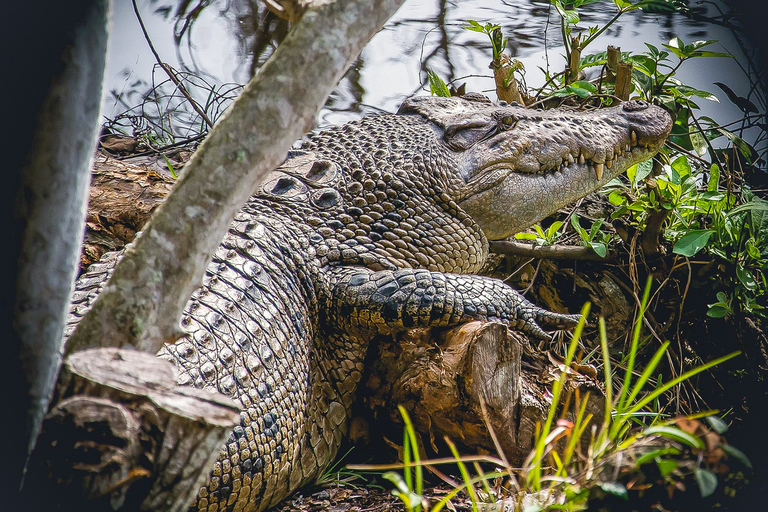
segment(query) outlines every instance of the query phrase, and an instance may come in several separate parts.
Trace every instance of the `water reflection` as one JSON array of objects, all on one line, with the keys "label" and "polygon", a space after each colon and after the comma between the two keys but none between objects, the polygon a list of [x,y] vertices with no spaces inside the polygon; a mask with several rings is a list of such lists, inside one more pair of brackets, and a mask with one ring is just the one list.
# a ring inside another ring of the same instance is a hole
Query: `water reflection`
[{"label": "water reflection", "polygon": [[[525,64],[527,85],[534,88],[544,83],[544,70],[559,72],[564,65],[559,19],[548,0],[477,0],[472,2],[455,0],[409,0],[371,41],[332,94],[318,118],[318,126],[339,124],[373,112],[394,111],[405,98],[421,91],[429,68],[451,84],[467,83],[467,90],[492,92],[494,83],[488,65],[492,57],[485,35],[461,29],[468,19],[498,23],[509,40],[508,52]],[[287,24],[270,13],[259,0],[138,0],[138,7],[159,55],[175,68],[199,77],[190,92],[202,106],[214,102],[217,113],[237,94],[237,84],[244,84],[268,57],[287,31]],[[113,94],[105,104],[105,114],[112,119],[131,106],[142,105],[123,120],[130,125],[139,115],[154,116],[158,123],[181,138],[200,129],[200,120],[157,67],[140,31],[129,2],[116,2],[107,83]],[[676,35],[686,41],[717,38],[724,48],[738,55],[740,48],[728,29],[672,13],[649,14],[635,11],[626,14],[587,49],[586,54],[604,51],[607,45],[621,46],[623,51],[644,52],[644,41],[660,46]],[[719,80],[728,83],[738,95],[749,96],[749,83],[735,60],[719,58],[683,65],[678,75],[682,81],[720,96],[722,104],[700,101],[705,114],[723,122],[739,119],[742,115],[712,83]],[[606,24],[617,12],[612,2],[601,2],[584,9],[581,27]],[[692,6],[698,16],[717,15],[718,4],[710,3]],[[214,101],[220,91],[224,96]]]}]

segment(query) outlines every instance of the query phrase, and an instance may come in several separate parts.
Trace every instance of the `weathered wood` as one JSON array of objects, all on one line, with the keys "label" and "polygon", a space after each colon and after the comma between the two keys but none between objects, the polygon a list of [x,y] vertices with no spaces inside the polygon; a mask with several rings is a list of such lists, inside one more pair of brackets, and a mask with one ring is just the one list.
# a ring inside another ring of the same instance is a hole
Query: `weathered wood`
[{"label": "weathered wood", "polygon": [[65,362],[57,387],[56,405],[46,417],[25,485],[26,496],[40,510],[129,510],[176,511],[185,510],[198,488],[202,486],[219,451],[239,418],[239,406],[223,395],[188,387],[177,387],[174,367],[170,363],[145,353],[121,349],[93,349],[70,355]]},{"label": "weathered wood", "polygon": [[566,75],[566,84],[569,84],[580,79],[580,75],[581,49],[581,35],[571,36],[571,43],[569,59]]},{"label": "weathered wood", "polygon": [[608,252],[604,258],[599,255],[590,247],[585,246],[549,245],[540,246],[521,242],[517,242],[509,239],[498,241],[490,241],[489,246],[490,250],[495,253],[538,258],[543,259],[568,260],[582,260],[609,261],[616,258],[616,252]]},{"label": "weathered wood", "polygon": [[[72,2],[2,2],[0,17],[7,28],[2,31],[3,46],[14,55],[3,66],[6,100],[3,115],[6,126],[3,138],[3,196],[0,200],[0,217],[4,220],[2,259],[0,269],[3,292],[0,296],[0,330],[3,334],[3,356],[0,362],[0,387],[3,391],[3,424],[0,439],[0,493],[3,510],[14,510],[28,452],[33,445],[48,406],[53,384],[61,362],[61,334],[77,267],[79,248],[84,222],[89,168],[99,129],[103,74],[105,66],[110,1],[106,0],[76,0]],[[27,28],[31,18],[37,18],[34,29]],[[19,82],[9,77],[24,77]]]},{"label": "weathered wood", "polygon": [[606,79],[607,81],[612,82],[615,80],[618,64],[621,59],[621,48],[610,45],[607,47],[607,51],[606,68],[607,66]]},{"label": "weathered wood", "polygon": [[618,62],[615,84],[615,95],[625,101],[629,99],[629,96],[632,91],[632,85],[631,80],[633,67],[632,63],[626,62]]},{"label": "weathered wood", "polygon": [[497,95],[498,99],[510,103],[515,102],[525,106],[525,102],[520,91],[516,80],[513,75],[513,68],[509,58],[503,54],[496,61],[492,62],[491,67],[493,69]]},{"label": "weathered wood", "polygon": [[[390,406],[394,403],[403,404],[419,432],[426,433],[434,450],[438,449],[436,440],[446,436],[472,450],[496,453],[496,448],[488,430],[488,423],[495,433],[506,456],[513,463],[522,461],[533,446],[536,423],[544,420],[551,403],[550,386],[564,368],[553,364],[543,354],[535,355],[527,348],[527,338],[499,323],[485,322],[473,322],[448,330],[413,329],[401,337],[379,342],[374,364],[362,391],[363,399],[376,417],[386,416],[396,423],[400,422],[397,410]],[[569,378],[565,395],[578,389],[582,394],[590,392],[592,396],[588,410],[600,419],[603,410],[602,391],[591,372],[582,373],[568,368]],[[487,413],[487,424],[480,403],[485,402]]]},{"label": "weathered wood", "polygon": [[153,211],[165,198],[172,188],[174,180],[147,167],[135,165],[118,160],[105,153],[101,152],[96,155],[92,173],[85,238],[81,258],[81,272],[107,252],[122,249],[144,225]]}]

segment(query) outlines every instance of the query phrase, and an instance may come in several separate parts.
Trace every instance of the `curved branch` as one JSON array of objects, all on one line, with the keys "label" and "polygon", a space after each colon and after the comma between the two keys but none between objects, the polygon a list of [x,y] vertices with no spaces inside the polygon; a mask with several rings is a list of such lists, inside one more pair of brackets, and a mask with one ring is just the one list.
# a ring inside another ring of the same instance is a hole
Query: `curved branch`
[{"label": "curved branch", "polygon": [[600,257],[591,247],[581,246],[550,245],[546,246],[539,246],[506,240],[504,241],[490,241],[489,244],[491,252],[502,254],[508,254],[526,257],[531,257],[543,259],[572,260],[609,261],[616,258],[615,252],[611,251],[604,257]]},{"label": "curved branch", "polygon": [[68,353],[87,348],[107,346],[119,347],[130,346],[151,353],[157,352],[164,342],[173,341],[181,335],[178,324],[184,306],[202,278],[210,259],[238,208],[247,200],[263,177],[283,161],[291,145],[314,125],[315,116],[336,84],[367,42],[401,4],[403,0],[382,0],[375,2],[360,0],[338,0],[334,2],[316,1],[216,125],[189,162],[165,203],[161,205],[115,271],[113,277],[67,343]]}]

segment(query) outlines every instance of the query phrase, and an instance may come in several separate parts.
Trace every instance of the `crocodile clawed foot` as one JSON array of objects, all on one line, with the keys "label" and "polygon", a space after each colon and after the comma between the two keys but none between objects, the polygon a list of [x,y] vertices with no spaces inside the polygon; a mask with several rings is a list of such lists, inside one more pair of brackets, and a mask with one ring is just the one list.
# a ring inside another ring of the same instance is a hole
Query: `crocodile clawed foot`
[{"label": "crocodile clawed foot", "polygon": [[573,328],[581,318],[581,314],[564,314],[552,312],[535,306],[532,309],[517,320],[517,325],[512,326],[528,335],[541,340],[552,340],[552,335],[543,329],[553,330]]},{"label": "crocodile clawed foot", "polygon": [[583,316],[580,314],[564,314],[552,312],[544,309],[537,308],[535,312],[535,320],[545,328],[550,329],[569,329],[575,327]]}]

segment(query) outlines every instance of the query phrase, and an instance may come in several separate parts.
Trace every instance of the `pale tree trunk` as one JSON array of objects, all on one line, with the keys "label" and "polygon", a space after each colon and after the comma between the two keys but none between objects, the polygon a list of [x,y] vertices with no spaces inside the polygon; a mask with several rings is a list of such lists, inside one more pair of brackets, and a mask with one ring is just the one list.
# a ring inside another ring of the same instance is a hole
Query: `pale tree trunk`
[{"label": "pale tree trunk", "polygon": [[11,85],[14,90],[3,93],[5,120],[9,133],[2,138],[8,146],[4,152],[4,196],[1,201],[5,226],[3,252],[5,259],[0,265],[4,294],[0,323],[3,340],[3,356],[0,360],[0,384],[4,397],[2,434],[0,438],[0,494],[10,511],[21,481],[28,450],[34,442],[47,407],[61,360],[61,336],[78,262],[85,215],[86,196],[92,158],[99,126],[99,116],[107,43],[107,21],[110,0],[78,0],[70,2],[37,2],[33,9],[24,2],[5,2],[0,11],[5,27],[3,37],[12,36],[12,41],[2,41],[7,57],[3,71],[5,86]]},{"label": "pale tree trunk", "polygon": [[[313,2],[296,26],[218,123],[190,161],[168,197],[115,270],[111,280],[67,344],[68,355],[93,347],[127,347],[155,354],[163,344],[180,336],[178,322],[185,304],[201,280],[207,264],[238,208],[245,202],[264,175],[283,161],[291,144],[313,126],[317,111],[366,43],[401,4],[403,0],[336,0]],[[134,439],[136,432],[158,431],[157,424],[184,435],[173,435],[174,446],[158,445],[145,459],[164,460],[165,454],[184,453],[184,443],[203,422],[172,406],[168,420],[156,420],[164,411],[137,417],[129,414],[141,395],[151,398],[154,388],[124,394],[123,383],[137,376],[130,365],[120,364],[107,372],[80,371],[76,380],[93,384],[77,384],[74,394],[69,384],[59,388],[59,402],[48,417],[45,443],[48,448],[80,450],[86,445],[106,463],[123,460],[124,467],[103,475],[101,464],[75,467],[78,490],[66,486],[76,481],[55,471],[45,453],[35,453],[36,482],[27,482],[27,492],[46,502],[46,479],[52,496],[62,490],[83,507],[93,505],[94,494],[104,497],[114,485],[125,486],[134,481],[133,448],[114,459],[114,446],[99,444],[90,439],[70,439],[76,431],[88,436],[88,425],[95,420],[119,439]],[[36,419],[47,410],[47,397],[61,361],[59,341],[76,265],[84,215],[85,185],[95,139],[105,41],[88,41],[88,52],[66,57],[66,73],[77,73],[98,53],[102,66],[86,75],[99,86],[78,88],[76,95],[55,103],[70,115],[62,117],[58,132],[68,135],[79,134],[81,138],[66,147],[75,147],[68,170],[83,169],[78,178],[64,184],[48,174],[49,195],[79,193],[77,201],[56,198],[60,208],[45,212],[49,219],[73,229],[69,235],[38,229],[39,217],[33,217],[37,244],[29,245],[22,261],[40,270],[40,259],[61,261],[60,247],[74,246],[66,275],[61,277],[46,269],[32,274],[34,283],[60,282],[65,285],[55,306],[46,299],[29,298],[16,309],[18,319],[36,320],[35,328],[51,336],[53,342],[43,346],[38,341],[34,355],[47,364],[40,370],[21,369],[36,386],[45,383],[45,398],[21,396],[20,404],[35,402]],[[184,470],[184,488],[195,488],[199,472],[220,442],[215,440],[238,415],[230,416],[230,404],[221,401],[215,420],[194,445],[195,469],[164,465],[149,468],[160,473],[141,476],[145,482],[166,482]],[[128,502],[160,510],[177,510],[185,506],[182,498],[171,501],[153,491],[145,498],[131,491]],[[73,24],[99,24],[104,31],[104,3],[93,2],[102,9],[100,18],[89,11],[78,11]],[[95,362],[127,359],[93,350],[77,368],[93,368]],[[22,467],[3,465],[12,475],[9,494],[14,497]],[[21,435],[3,431],[3,442],[18,443]],[[26,444],[15,453],[19,462],[24,460]],[[35,198],[35,187],[27,187],[29,197]],[[118,508],[128,503],[124,501],[107,505]],[[56,429],[62,427],[63,437],[55,438]],[[28,429],[25,439],[33,438],[34,429]],[[17,373],[7,384],[23,378]],[[103,377],[114,373],[114,383]],[[156,423],[142,424],[147,417]]]},{"label": "pale tree trunk", "polygon": [[129,346],[151,353],[157,352],[163,343],[173,341],[181,335],[178,324],[184,305],[200,282],[213,253],[235,213],[253,192],[261,179],[283,161],[291,145],[313,126],[316,114],[340,79],[364,46],[401,4],[402,0],[363,1],[339,0],[335,2],[318,1],[313,4],[217,124],[186,166],[168,199],[161,205],[116,270],[110,281],[68,342],[67,352],[106,346],[120,347]]}]

